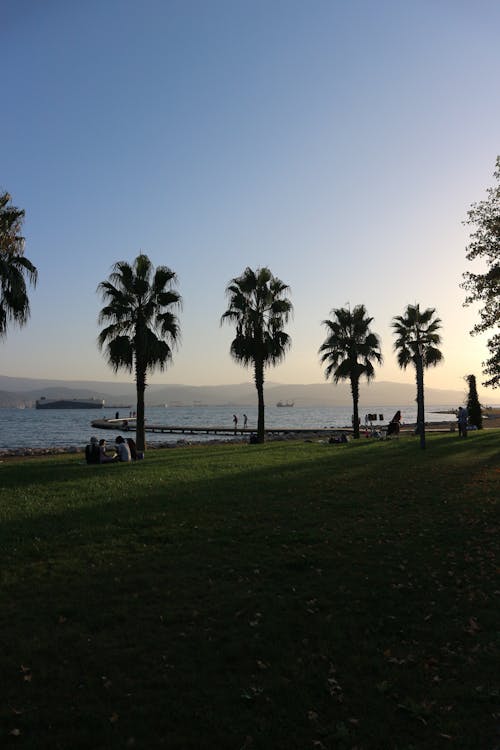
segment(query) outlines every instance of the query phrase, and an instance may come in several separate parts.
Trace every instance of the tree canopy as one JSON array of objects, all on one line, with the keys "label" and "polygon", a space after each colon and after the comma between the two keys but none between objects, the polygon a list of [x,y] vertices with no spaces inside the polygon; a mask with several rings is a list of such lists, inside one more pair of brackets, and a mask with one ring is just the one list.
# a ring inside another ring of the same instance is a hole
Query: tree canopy
[{"label": "tree canopy", "polygon": [[27,282],[36,285],[38,273],[36,268],[24,255],[24,246],[25,242],[21,232],[25,211],[12,205],[9,193],[0,193],[0,338],[6,335],[8,323],[12,322],[21,326],[27,322],[30,314],[30,307],[27,289]]},{"label": "tree canopy", "polygon": [[487,190],[487,199],[472,204],[465,223],[473,228],[466,251],[466,258],[470,261],[481,260],[485,266],[484,272],[467,272],[463,274],[464,280],[462,287],[468,292],[464,304],[479,303],[483,306],[479,311],[480,320],[470,332],[474,334],[486,332],[491,329],[497,329],[489,340],[487,344],[491,356],[483,365],[483,372],[487,379],[482,385],[493,387],[500,387],[500,334],[498,328],[500,321],[500,157],[498,155],[494,174],[497,184]]},{"label": "tree canopy", "polygon": [[257,432],[259,443],[264,441],[264,398],[263,391],[265,367],[273,366],[282,361],[291,343],[290,337],[283,329],[293,310],[292,302],[288,299],[289,286],[271,273],[270,269],[266,267],[253,270],[248,266],[241,276],[232,279],[225,290],[230,304],[221,319],[221,323],[226,322],[233,323],[237,330],[230,348],[231,355],[237,361],[246,366],[254,365],[254,378],[258,396],[258,428]]},{"label": "tree canopy", "polygon": [[359,420],[358,411],[360,378],[364,377],[369,381],[374,377],[375,373],[373,362],[382,363],[379,337],[369,329],[373,318],[368,316],[364,305],[356,305],[352,311],[348,308],[331,309],[332,319],[322,321],[327,329],[327,336],[319,351],[321,363],[326,363],[325,375],[326,379],[332,378],[334,383],[344,380],[350,381],[353,404],[353,429],[355,438],[359,438]]},{"label": "tree canopy", "polygon": [[155,270],[146,254],[139,254],[132,265],[122,260],[115,264],[108,280],[100,283],[98,289],[105,304],[99,315],[99,323],[109,323],[98,336],[98,346],[105,349],[109,364],[116,372],[120,367],[135,373],[137,396],[137,427],[136,431],[137,449],[142,452],[145,448],[144,411],[144,396],[147,374],[157,368],[164,370],[172,359],[172,347],[177,343],[180,334],[178,319],[174,311],[181,303],[181,298],[175,288],[176,274],[166,266],[158,266]]},{"label": "tree canopy", "polygon": [[404,316],[394,316],[393,321],[393,328],[396,338],[394,345],[399,366],[404,370],[410,363],[414,365],[421,357],[424,368],[437,365],[443,360],[443,356],[438,347],[441,342],[441,337],[438,331],[441,329],[441,319],[435,316],[435,308],[429,308],[420,312],[420,305],[407,305]]},{"label": "tree canopy", "polygon": [[470,374],[464,377],[468,384],[467,407],[469,423],[477,427],[477,429],[482,429],[483,425],[482,414],[482,409],[477,392],[476,379],[473,374]]},{"label": "tree canopy", "polygon": [[439,333],[441,326],[441,320],[435,316],[435,308],[428,308],[421,313],[419,304],[414,305],[407,305],[403,316],[394,316],[392,326],[396,339],[394,345],[399,366],[405,370],[410,364],[415,367],[417,394],[417,429],[420,435],[421,448],[425,448],[425,419],[424,396],[424,370],[429,367],[438,365],[444,358],[438,347],[441,343],[441,337]]}]

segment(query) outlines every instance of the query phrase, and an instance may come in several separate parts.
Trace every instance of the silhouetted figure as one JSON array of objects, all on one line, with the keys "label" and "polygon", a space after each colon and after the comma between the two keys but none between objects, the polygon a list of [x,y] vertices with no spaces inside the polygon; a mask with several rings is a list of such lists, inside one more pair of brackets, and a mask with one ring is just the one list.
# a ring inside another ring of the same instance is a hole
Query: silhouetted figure
[{"label": "silhouetted figure", "polygon": [[398,410],[393,417],[390,422],[388,426],[387,432],[387,436],[394,435],[399,435],[400,429],[401,416],[401,412],[402,411]]},{"label": "silhouetted figure", "polygon": [[236,414],[233,414],[233,418],[234,434],[236,434],[238,422],[238,418]]},{"label": "silhouetted figure", "polygon": [[103,438],[99,442],[99,463],[104,463],[113,462],[117,460],[116,452],[111,455],[107,453],[106,446],[106,442]]},{"label": "silhouetted figure", "polygon": [[243,423],[244,428],[247,428],[248,420],[248,418],[246,414],[243,415],[244,425]]},{"label": "silhouetted figure", "polygon": [[90,440],[85,449],[86,464],[96,464],[100,463],[99,458],[99,448],[98,441],[96,437],[91,437]]},{"label": "silhouetted figure", "polygon": [[333,436],[329,438],[329,444],[340,444],[347,443],[348,439],[345,433],[343,433],[339,436]]},{"label": "silhouetted figure", "polygon": [[121,462],[131,462],[131,452],[128,444],[122,436],[118,436],[115,441],[116,448],[118,456],[118,460]]},{"label": "silhouetted figure", "polygon": [[127,443],[129,448],[132,460],[135,461],[137,458],[137,454],[136,445],[135,441],[131,438],[130,437],[126,439],[126,443]]},{"label": "silhouetted figure", "polygon": [[458,422],[458,427],[459,437],[467,438],[467,433],[468,413],[467,408],[463,407],[459,407],[457,416]]}]

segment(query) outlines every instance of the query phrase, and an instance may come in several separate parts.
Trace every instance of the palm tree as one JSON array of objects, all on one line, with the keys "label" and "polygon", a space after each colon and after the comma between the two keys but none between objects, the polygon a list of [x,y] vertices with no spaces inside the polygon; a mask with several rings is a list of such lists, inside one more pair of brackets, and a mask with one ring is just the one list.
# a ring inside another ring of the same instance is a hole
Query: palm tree
[{"label": "palm tree", "polygon": [[420,442],[421,448],[425,448],[425,421],[424,398],[424,370],[428,367],[438,365],[443,359],[443,355],[437,347],[441,344],[441,337],[438,332],[441,327],[441,320],[435,316],[435,308],[428,308],[421,313],[418,304],[407,306],[403,316],[394,316],[392,325],[396,338],[394,345],[399,365],[403,370],[410,364],[414,365],[416,373],[417,397],[417,431],[420,436]]},{"label": "palm tree", "polygon": [[274,366],[284,359],[285,354],[291,343],[290,337],[283,329],[284,324],[288,321],[293,309],[292,304],[286,296],[290,288],[271,273],[268,267],[259,268],[255,271],[247,267],[241,276],[232,279],[225,290],[229,301],[228,308],[221,318],[221,323],[226,322],[235,323],[236,333],[229,350],[233,358],[245,366],[253,366],[258,399],[258,416],[257,439],[260,444],[264,441],[264,367]]},{"label": "palm tree", "polygon": [[379,337],[374,333],[370,331],[370,325],[374,318],[368,317],[364,305],[356,305],[352,311],[348,308],[331,309],[332,320],[324,320],[323,325],[327,327],[328,335],[319,350],[321,364],[326,363],[325,376],[326,380],[332,377],[334,383],[344,380],[349,380],[353,402],[353,422],[354,438],[359,438],[359,416],[358,412],[359,396],[359,380],[364,376],[369,381],[373,378],[375,373],[373,362],[382,363]]},{"label": "palm tree", "polygon": [[20,234],[25,212],[9,204],[12,196],[5,192],[0,194],[0,339],[6,335],[8,322],[11,321],[21,326],[27,322],[30,312],[29,300],[27,292],[27,281],[36,287],[37,275],[37,269],[24,255],[24,239]]},{"label": "palm tree", "polygon": [[105,347],[107,360],[116,373],[120,367],[135,374],[137,397],[136,442],[138,452],[144,453],[145,446],[144,399],[147,373],[157,368],[163,371],[172,360],[172,346],[177,343],[180,335],[178,319],[172,310],[181,306],[181,297],[175,289],[176,274],[166,266],[158,266],[155,271],[148,257],[139,253],[132,266],[123,260],[115,264],[108,280],[100,283],[97,290],[105,303],[99,315],[99,323],[109,323],[98,336],[99,349]]}]

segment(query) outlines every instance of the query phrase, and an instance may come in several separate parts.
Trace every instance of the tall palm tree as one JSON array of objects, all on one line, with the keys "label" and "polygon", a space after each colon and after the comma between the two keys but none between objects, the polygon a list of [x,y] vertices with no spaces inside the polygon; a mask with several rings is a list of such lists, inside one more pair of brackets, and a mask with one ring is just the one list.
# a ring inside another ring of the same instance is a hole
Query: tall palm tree
[{"label": "tall palm tree", "polygon": [[399,366],[404,370],[410,363],[415,367],[417,391],[417,431],[420,436],[420,442],[421,448],[425,448],[425,420],[424,397],[424,370],[431,366],[435,366],[443,360],[443,356],[438,347],[441,343],[441,337],[438,332],[441,327],[441,320],[435,316],[435,308],[428,308],[421,312],[418,304],[407,306],[403,316],[394,316],[392,325],[396,338],[394,345]]},{"label": "tall palm tree", "polygon": [[30,312],[29,300],[27,292],[27,281],[36,287],[37,275],[37,269],[24,255],[24,239],[20,234],[25,212],[9,204],[12,196],[5,192],[0,194],[0,339],[6,335],[8,322],[11,321],[21,326],[27,322]]},{"label": "tall palm tree", "polygon": [[147,374],[157,367],[163,371],[172,360],[172,348],[178,341],[180,334],[178,318],[172,310],[181,307],[181,297],[175,289],[176,274],[166,266],[158,266],[155,270],[146,254],[139,254],[132,265],[122,260],[115,264],[108,280],[100,283],[97,290],[105,303],[99,315],[99,324],[108,324],[100,333],[98,339],[99,348],[105,348],[108,361],[115,372],[121,367],[135,374],[137,396],[136,442],[138,451],[144,453],[145,447],[144,398]]},{"label": "tall palm tree", "polygon": [[228,308],[221,318],[221,324],[225,322],[234,323],[236,327],[236,334],[231,344],[230,351],[233,358],[245,366],[253,366],[258,399],[258,416],[257,439],[259,443],[263,442],[265,425],[264,416],[264,367],[274,366],[284,359],[285,354],[291,343],[290,337],[283,329],[293,310],[292,304],[286,295],[291,289],[278,278],[266,267],[253,270],[247,267],[241,276],[232,279],[225,290],[229,301]]},{"label": "tall palm tree", "polygon": [[367,316],[367,312],[364,305],[356,305],[352,311],[348,308],[338,308],[331,311],[332,319],[322,321],[328,332],[327,337],[319,350],[321,363],[328,363],[325,372],[325,379],[332,378],[334,383],[344,380],[350,381],[351,391],[353,402],[353,424],[354,438],[359,438],[359,380],[364,376],[369,381],[374,377],[375,373],[373,362],[380,364],[382,360],[379,337],[369,329],[373,318]]}]

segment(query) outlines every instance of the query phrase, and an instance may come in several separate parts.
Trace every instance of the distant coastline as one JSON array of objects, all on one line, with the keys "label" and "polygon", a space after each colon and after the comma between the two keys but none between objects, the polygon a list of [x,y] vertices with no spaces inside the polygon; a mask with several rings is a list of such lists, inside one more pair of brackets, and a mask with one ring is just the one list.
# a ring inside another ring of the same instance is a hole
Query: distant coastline
[{"label": "distant coastline", "polygon": [[[135,404],[135,388],[132,382],[71,381],[29,378],[18,378],[0,375],[0,408],[30,408],[43,396],[48,399],[104,399],[106,408],[117,409],[123,404]],[[237,407],[250,406],[256,404],[256,392],[253,382],[212,386],[192,386],[177,384],[151,384],[146,391],[146,406],[188,407],[202,404],[208,406],[232,406]],[[328,382],[307,384],[283,384],[268,382],[265,386],[265,405],[273,405],[279,402],[292,403],[296,406],[311,407],[349,406],[352,402],[349,386],[344,383],[334,385]],[[374,380],[371,384],[362,384],[360,395],[360,406],[367,404],[378,407],[399,403],[402,408],[415,404],[415,388],[413,384]],[[465,390],[457,390],[426,388],[426,403],[429,408],[433,405],[449,405],[455,409],[465,401]]]}]

